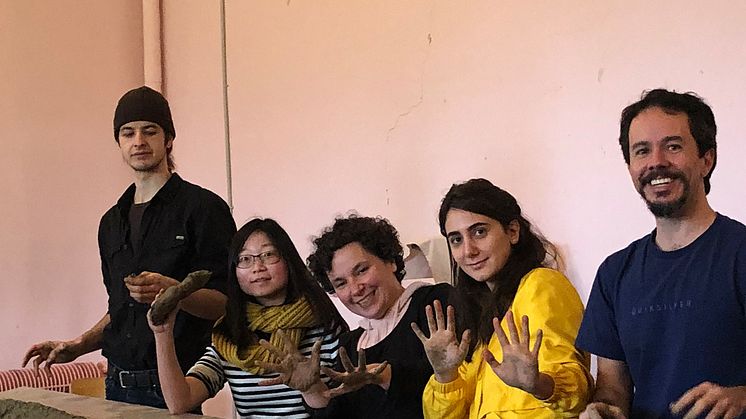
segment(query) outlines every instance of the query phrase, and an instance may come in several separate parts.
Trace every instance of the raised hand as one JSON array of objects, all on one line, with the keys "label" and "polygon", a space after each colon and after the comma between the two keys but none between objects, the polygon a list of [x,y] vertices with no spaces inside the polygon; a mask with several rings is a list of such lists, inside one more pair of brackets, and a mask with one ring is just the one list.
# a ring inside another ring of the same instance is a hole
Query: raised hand
[{"label": "raised hand", "polygon": [[540,384],[541,377],[538,364],[538,354],[542,341],[543,333],[540,328],[537,332],[533,348],[529,348],[530,335],[529,326],[529,320],[527,316],[522,316],[520,337],[514,321],[512,310],[508,312],[505,317],[510,337],[506,336],[497,318],[493,318],[493,327],[498,341],[502,349],[503,358],[502,362],[498,362],[488,348],[483,351],[483,357],[498,377],[506,384],[536,395]]},{"label": "raised hand", "polygon": [[282,341],[283,348],[278,348],[263,339],[259,343],[263,347],[276,356],[279,361],[278,363],[259,362],[256,364],[266,371],[280,373],[278,377],[261,381],[257,385],[264,386],[283,384],[301,392],[307,391],[316,384],[321,383],[320,376],[320,354],[321,340],[316,341],[312,348],[311,357],[309,358],[302,355],[282,330],[278,330],[277,333]]},{"label": "raised hand", "polygon": [[154,306],[163,298],[164,294],[167,290],[162,290],[157,293],[146,316],[149,326],[155,335],[173,331],[176,315],[180,309],[181,304],[177,303],[174,309],[162,320],[160,324],[156,324],[153,319],[153,314]]},{"label": "raised hand", "polygon": [[460,343],[456,334],[455,309],[451,306],[447,306],[447,318],[445,318],[440,301],[435,299],[432,308],[430,305],[426,306],[426,312],[430,337],[426,337],[415,322],[411,323],[412,329],[422,343],[429,361],[433,369],[437,381],[443,383],[450,382],[456,379],[458,372],[458,368],[465,359],[469,347],[470,335],[470,330],[463,331]]},{"label": "raised hand", "polygon": [[723,387],[710,382],[704,382],[687,391],[681,398],[670,406],[671,412],[677,415],[683,415],[684,419],[696,418],[701,416],[707,414],[707,418],[724,418],[728,419],[741,417],[746,411],[746,386],[734,387]]},{"label": "raised hand", "polygon": [[354,367],[344,347],[339,347],[339,354],[340,360],[346,372],[339,372],[327,367],[322,367],[323,372],[334,381],[341,383],[341,385],[327,392],[327,397],[334,397],[357,390],[369,384],[381,384],[382,374],[388,365],[387,361],[377,364],[367,365],[365,353],[362,349],[358,351],[358,365]]},{"label": "raised hand", "polygon": [[41,363],[45,362],[43,369],[43,374],[47,377],[51,377],[51,365],[55,363],[64,363],[72,361],[80,355],[77,344],[73,341],[46,341],[34,345],[29,349],[25,355],[21,367],[25,367],[28,362],[33,358],[33,367],[35,376],[39,378],[39,367]]}]

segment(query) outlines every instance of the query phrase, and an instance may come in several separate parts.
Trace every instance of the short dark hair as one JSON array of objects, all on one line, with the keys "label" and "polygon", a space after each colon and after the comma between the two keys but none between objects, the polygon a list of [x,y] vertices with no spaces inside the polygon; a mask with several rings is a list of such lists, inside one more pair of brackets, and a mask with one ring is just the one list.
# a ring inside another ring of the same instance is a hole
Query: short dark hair
[{"label": "short dark hair", "polygon": [[395,276],[401,282],[405,275],[403,255],[403,250],[399,240],[399,234],[387,219],[380,217],[365,217],[354,214],[347,217],[337,217],[333,225],[324,229],[321,235],[313,240],[315,251],[308,257],[307,261],[312,273],[321,286],[329,293],[334,293],[334,289],[328,276],[332,263],[333,257],[335,252],[348,244],[357,242],[369,253],[386,262],[394,262],[397,269]]},{"label": "short dark hair", "polygon": [[226,292],[228,298],[226,306],[226,315],[224,320],[218,327],[231,341],[241,347],[246,347],[257,340],[251,334],[246,313],[246,302],[252,302],[256,303],[255,299],[243,292],[239,285],[236,273],[238,258],[247,239],[255,232],[260,231],[266,234],[286,264],[288,271],[288,277],[286,303],[294,302],[303,295],[308,300],[317,319],[323,324],[346,329],[346,324],[329,298],[314,280],[286,231],[273,219],[254,218],[239,229],[232,239],[229,250],[229,259],[228,282]]},{"label": "short dark hair", "polygon": [[700,158],[709,150],[713,150],[713,165],[710,171],[704,178],[704,186],[706,195],[710,190],[710,178],[715,167],[717,155],[716,140],[717,128],[712,110],[701,97],[692,92],[680,93],[660,88],[644,92],[640,100],[626,107],[621,114],[619,142],[626,164],[630,164],[629,133],[632,120],[645,110],[650,108],[657,107],[669,113],[683,113],[687,115],[689,123],[689,129],[697,144]]},{"label": "short dark hair", "polygon": [[519,239],[511,248],[511,253],[502,269],[496,273],[494,290],[490,290],[485,283],[477,281],[457,266],[451,257],[453,282],[460,296],[460,301],[464,306],[456,309],[463,312],[459,316],[470,330],[476,331],[476,339],[472,340],[471,352],[478,343],[488,343],[493,333],[492,317],[503,318],[512,303],[521,280],[531,270],[541,267],[556,267],[559,263],[559,256],[554,245],[543,237],[522,214],[519,204],[511,194],[482,178],[475,178],[463,183],[452,185],[442,201],[438,216],[441,235],[447,237],[445,226],[448,213],[453,208],[485,216],[498,221],[505,229],[515,220],[520,226]]}]

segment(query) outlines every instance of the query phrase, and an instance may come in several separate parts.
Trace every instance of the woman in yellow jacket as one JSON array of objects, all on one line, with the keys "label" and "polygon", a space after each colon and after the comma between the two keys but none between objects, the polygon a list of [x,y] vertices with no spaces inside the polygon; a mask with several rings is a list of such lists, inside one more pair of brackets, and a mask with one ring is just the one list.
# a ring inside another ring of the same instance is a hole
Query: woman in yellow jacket
[{"label": "woman in yellow jacket", "polygon": [[[429,324],[429,338],[415,325],[411,326],[422,342],[434,371],[423,393],[423,410],[426,418],[543,418],[576,417],[582,412],[589,398],[592,384],[588,355],[575,348],[574,342],[583,314],[583,305],[574,287],[561,272],[545,267],[556,263],[556,250],[552,244],[531,229],[531,225],[522,215],[518,204],[513,196],[484,179],[474,179],[452,187],[444,198],[439,213],[440,231],[447,239],[454,263],[454,281],[461,301],[456,308],[449,306],[446,314],[438,302],[426,308]],[[456,323],[470,328],[458,337]]]}]

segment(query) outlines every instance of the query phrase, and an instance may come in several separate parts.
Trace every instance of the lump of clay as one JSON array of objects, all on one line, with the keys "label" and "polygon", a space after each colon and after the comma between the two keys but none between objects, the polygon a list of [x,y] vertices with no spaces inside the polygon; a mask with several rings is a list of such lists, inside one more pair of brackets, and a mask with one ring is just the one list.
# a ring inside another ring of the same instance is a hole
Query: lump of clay
[{"label": "lump of clay", "polygon": [[171,312],[176,309],[179,302],[204,286],[211,276],[211,272],[206,270],[201,270],[190,273],[180,284],[172,286],[164,290],[152,305],[150,313],[151,322],[155,325],[160,325],[164,323]]}]

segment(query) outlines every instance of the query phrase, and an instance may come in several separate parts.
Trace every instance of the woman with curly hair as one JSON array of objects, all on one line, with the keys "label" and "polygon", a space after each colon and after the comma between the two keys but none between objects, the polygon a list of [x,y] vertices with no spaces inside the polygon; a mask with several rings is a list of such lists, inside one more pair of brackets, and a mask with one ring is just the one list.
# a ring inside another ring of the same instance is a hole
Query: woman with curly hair
[{"label": "woman with curly hair", "polygon": [[150,323],[155,335],[159,377],[167,405],[171,413],[184,413],[196,407],[219,391],[227,381],[230,385],[236,409],[241,417],[308,417],[300,392],[287,386],[282,376],[266,368],[277,361],[277,355],[271,345],[291,347],[300,354],[313,356],[318,364],[332,366],[337,355],[339,334],[348,330],[346,324],[328,297],[314,280],[285,230],[275,220],[255,218],[239,229],[230,244],[226,315],[218,321],[213,329],[212,342],[201,359],[190,369],[185,377],[180,368],[173,339],[174,311],[165,324],[156,326]]},{"label": "woman with curly hair", "polygon": [[[422,403],[427,418],[514,418],[523,417],[540,418],[577,417],[587,403],[592,381],[589,370],[589,357],[573,346],[583,314],[583,305],[574,287],[562,273],[549,267],[556,263],[556,251],[553,245],[533,230],[513,196],[484,179],[473,179],[461,184],[453,185],[443,199],[439,213],[440,231],[446,238],[453,258],[455,287],[463,304],[444,313],[440,304],[427,308],[429,339],[421,330],[422,326],[412,325],[424,346],[434,371],[424,391]],[[463,316],[475,339],[465,332],[460,341],[453,325],[456,311]]]},{"label": "woman with curly hair", "polygon": [[[432,371],[421,345],[410,329],[410,323],[427,324],[424,307],[437,299],[447,301],[452,287],[447,284],[429,285],[423,282],[417,282],[405,288],[401,284],[404,274],[403,251],[396,230],[386,219],[352,215],[345,218],[337,218],[332,226],[324,230],[321,236],[314,240],[315,250],[308,260],[311,270],[324,289],[335,294],[350,311],[362,317],[360,327],[342,336],[339,360],[335,370],[324,369],[331,378],[341,385],[331,390],[320,383],[302,394],[314,417],[343,418],[422,418],[421,397],[422,391]],[[357,367],[350,359],[357,359]]]}]

